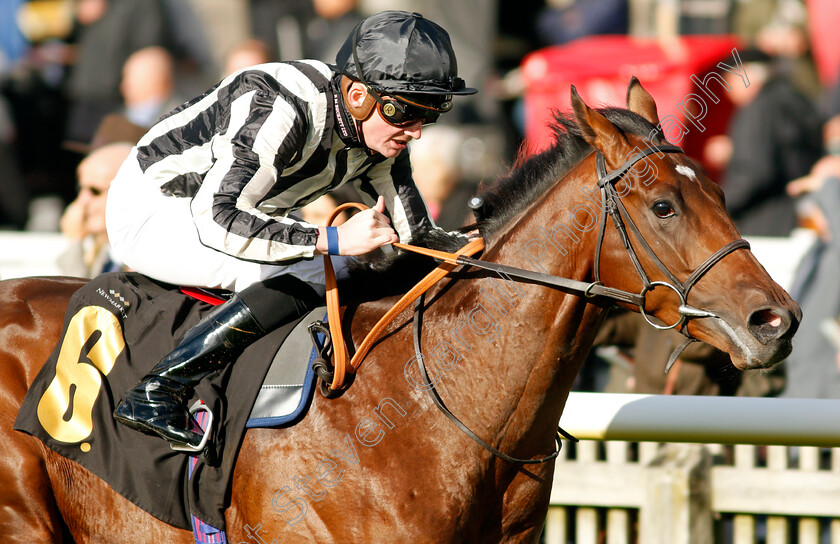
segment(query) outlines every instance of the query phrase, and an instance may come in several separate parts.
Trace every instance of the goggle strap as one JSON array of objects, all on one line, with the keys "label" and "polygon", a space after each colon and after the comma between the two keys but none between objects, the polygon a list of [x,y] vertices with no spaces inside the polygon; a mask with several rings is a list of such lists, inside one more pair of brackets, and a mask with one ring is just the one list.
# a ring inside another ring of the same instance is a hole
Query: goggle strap
[{"label": "goggle strap", "polygon": [[395,100],[408,104],[412,106],[432,111],[439,113],[445,113],[451,109],[451,103],[448,99],[441,104],[449,104],[449,108],[436,108],[436,107],[420,103],[409,100],[401,95],[396,94],[392,96],[394,96]]}]

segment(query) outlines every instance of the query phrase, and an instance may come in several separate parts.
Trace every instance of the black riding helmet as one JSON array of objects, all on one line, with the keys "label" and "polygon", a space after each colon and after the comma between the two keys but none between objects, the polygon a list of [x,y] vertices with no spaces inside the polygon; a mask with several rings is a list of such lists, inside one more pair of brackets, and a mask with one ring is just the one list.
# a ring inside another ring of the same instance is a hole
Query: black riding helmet
[{"label": "black riding helmet", "polygon": [[[436,122],[440,114],[450,110],[452,106],[451,98],[453,94],[474,94],[476,89],[466,87],[463,80],[457,77],[457,64],[448,34],[438,25],[424,18],[420,14],[401,11],[384,11],[369,17],[356,26],[337,54],[336,60],[339,71],[343,74],[341,87],[346,107],[357,123],[367,120],[378,103],[383,119],[395,126],[401,126],[419,119],[425,124]],[[347,102],[347,91],[354,80],[366,85],[368,92],[363,104],[352,108]],[[395,99],[383,98],[382,94],[389,95]]]},{"label": "black riding helmet", "polygon": [[379,93],[389,94],[434,95],[467,95],[477,93],[476,89],[467,87],[462,79],[457,77],[457,62],[448,34],[443,28],[419,14],[402,11],[383,11],[367,18],[358,24],[340,49],[336,57],[336,64],[341,73],[353,80],[360,81]]}]

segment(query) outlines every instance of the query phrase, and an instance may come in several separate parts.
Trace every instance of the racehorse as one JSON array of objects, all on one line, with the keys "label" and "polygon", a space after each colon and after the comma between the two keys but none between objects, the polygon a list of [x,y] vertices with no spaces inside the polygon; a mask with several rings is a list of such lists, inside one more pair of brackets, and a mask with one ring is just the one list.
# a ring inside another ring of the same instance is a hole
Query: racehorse
[{"label": "racehorse", "polygon": [[[627,90],[627,108],[590,109],[572,89],[573,114],[557,115],[556,144],[542,153],[522,160],[504,177],[481,194],[485,204],[478,224],[487,243],[481,260],[579,281],[584,292],[540,281],[465,267],[427,292],[419,341],[428,371],[425,381],[413,346],[411,311],[402,313],[362,364],[354,383],[339,399],[316,396],[306,418],[287,429],[249,429],[244,438],[234,474],[226,519],[229,542],[425,542],[537,542],[548,506],[554,463],[509,462],[481,446],[445,417],[426,396],[432,386],[462,423],[496,450],[521,460],[551,459],[558,422],[569,392],[610,302],[645,314],[655,326],[674,326],[727,352],[738,369],[767,368],[787,356],[802,313],[759,264],[725,213],[722,190],[702,173],[700,166],[662,138],[654,101],[634,77]],[[172,528],[139,509],[80,466],[57,456],[35,439],[10,428],[27,388],[59,339],[64,310],[81,280],[31,278],[0,282],[0,437],[5,451],[0,462],[0,533],[10,542],[112,542],[193,542],[191,533]],[[394,299],[367,302],[347,311],[348,336],[356,346]]]}]

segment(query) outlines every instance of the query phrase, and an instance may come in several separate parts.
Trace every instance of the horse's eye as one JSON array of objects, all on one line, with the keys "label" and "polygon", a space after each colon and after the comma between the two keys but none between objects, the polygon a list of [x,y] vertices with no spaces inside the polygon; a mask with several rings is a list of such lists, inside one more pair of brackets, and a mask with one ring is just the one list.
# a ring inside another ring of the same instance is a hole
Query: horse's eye
[{"label": "horse's eye", "polygon": [[660,218],[667,218],[673,216],[675,212],[672,206],[669,202],[665,201],[658,201],[653,205],[652,209],[656,215]]}]

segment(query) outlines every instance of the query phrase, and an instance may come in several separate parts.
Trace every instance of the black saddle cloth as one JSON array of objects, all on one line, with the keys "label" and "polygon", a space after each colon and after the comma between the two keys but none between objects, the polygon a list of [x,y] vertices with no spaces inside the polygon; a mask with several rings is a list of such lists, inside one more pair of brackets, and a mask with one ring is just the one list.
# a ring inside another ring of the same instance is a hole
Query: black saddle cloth
[{"label": "black saddle cloth", "polygon": [[188,455],[172,451],[167,442],[120,425],[111,416],[124,391],[131,387],[177,345],[177,341],[214,306],[182,294],[177,287],[157,282],[139,274],[118,272],[100,275],[74,294],[65,317],[61,341],[35,379],[20,410],[14,428],[38,438],[50,449],[75,461],[106,481],[114,490],[159,519],[179,528],[191,530],[190,514],[224,531],[224,510],[229,506],[232,472],[252,406],[277,349],[297,321],[280,328],[249,346],[235,363],[201,381],[195,394],[212,409],[216,422],[210,443],[216,467],[199,462],[188,478]]}]

